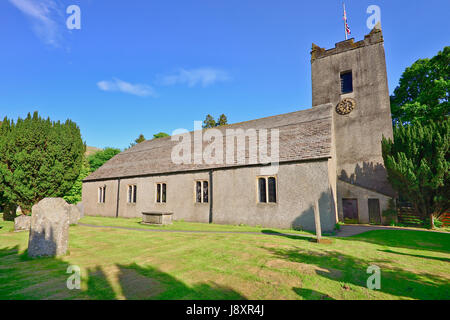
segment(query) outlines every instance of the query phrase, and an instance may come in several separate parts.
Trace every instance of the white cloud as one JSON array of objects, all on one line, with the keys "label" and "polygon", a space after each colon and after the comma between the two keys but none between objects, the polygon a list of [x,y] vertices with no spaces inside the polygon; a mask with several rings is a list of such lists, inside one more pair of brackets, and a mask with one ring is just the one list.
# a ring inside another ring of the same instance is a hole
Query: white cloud
[{"label": "white cloud", "polygon": [[96,84],[101,90],[106,91],[117,91],[134,95],[143,97],[146,96],[151,96],[155,97],[156,93],[152,86],[142,84],[134,84],[127,82],[121,80],[114,77],[112,81],[101,81]]},{"label": "white cloud", "polygon": [[200,85],[204,87],[215,84],[215,83],[230,80],[230,77],[226,71],[210,68],[201,68],[197,69],[192,69],[188,70],[184,69],[179,70],[177,74],[162,77],[161,81],[160,81],[162,85],[166,85],[185,84],[191,87],[195,86]]},{"label": "white cloud", "polygon": [[[31,20],[33,30],[44,43],[54,46],[58,46],[62,38],[63,14],[60,6],[53,0],[43,0],[39,1],[31,0],[8,0],[12,4]],[[59,18],[60,22],[56,22]]]}]

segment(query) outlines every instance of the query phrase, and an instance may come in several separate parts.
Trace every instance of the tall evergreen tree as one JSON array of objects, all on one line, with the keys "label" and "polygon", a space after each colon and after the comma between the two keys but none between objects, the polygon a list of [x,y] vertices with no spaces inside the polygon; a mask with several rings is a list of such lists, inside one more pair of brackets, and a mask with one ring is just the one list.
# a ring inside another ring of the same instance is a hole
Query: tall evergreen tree
[{"label": "tall evergreen tree", "polygon": [[450,209],[450,155],[449,151],[450,139],[450,119],[436,122],[430,121],[426,124],[417,123],[405,126],[400,124],[394,130],[394,141],[383,139],[382,146],[383,156],[390,183],[400,194],[414,205],[416,211],[424,218],[430,218],[431,228],[434,228],[434,220]]},{"label": "tall evergreen tree", "polygon": [[78,126],[68,119],[65,123],[53,122],[49,119],[43,120],[36,111],[32,117],[30,113],[24,120],[20,118],[15,122],[5,118],[0,128],[0,190],[8,203],[19,205],[24,213],[29,213],[34,204],[47,197],[62,197],[69,191],[80,174],[85,148]]}]

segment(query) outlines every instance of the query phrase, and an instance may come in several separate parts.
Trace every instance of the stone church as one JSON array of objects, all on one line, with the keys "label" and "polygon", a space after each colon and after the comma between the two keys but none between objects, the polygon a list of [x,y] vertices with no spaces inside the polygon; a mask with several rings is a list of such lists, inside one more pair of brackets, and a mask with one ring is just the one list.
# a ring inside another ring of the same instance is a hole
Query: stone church
[{"label": "stone church", "polygon": [[[387,208],[389,199],[395,195],[388,183],[382,157],[381,143],[382,137],[393,138],[383,36],[381,28],[378,24],[361,42],[351,39],[337,43],[334,48],[327,50],[313,44],[311,55],[312,81],[312,108],[295,112],[224,126],[217,129],[225,134],[230,129],[256,130],[267,129],[278,129],[278,170],[272,174],[263,174],[261,169],[265,164],[252,162],[214,163],[189,163],[175,164],[171,156],[177,142],[171,137],[145,141],[117,155],[83,181],[83,204],[86,215],[116,217],[141,217],[143,212],[172,212],[174,220],[207,223],[260,226],[270,228],[301,228],[305,230],[315,230],[314,207],[317,202],[323,231],[330,232],[338,221],[352,221],[358,223],[382,222],[382,211]],[[187,134],[195,136],[195,131]]]}]

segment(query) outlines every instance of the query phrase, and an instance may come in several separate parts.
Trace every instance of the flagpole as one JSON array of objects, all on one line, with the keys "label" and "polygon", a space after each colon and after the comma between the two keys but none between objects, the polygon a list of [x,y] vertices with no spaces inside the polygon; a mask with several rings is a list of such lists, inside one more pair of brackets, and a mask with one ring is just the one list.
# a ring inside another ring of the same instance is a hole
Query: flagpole
[{"label": "flagpole", "polygon": [[345,2],[343,2],[344,18],[344,24],[345,36],[345,40],[348,40],[347,27],[347,20],[346,13]]}]

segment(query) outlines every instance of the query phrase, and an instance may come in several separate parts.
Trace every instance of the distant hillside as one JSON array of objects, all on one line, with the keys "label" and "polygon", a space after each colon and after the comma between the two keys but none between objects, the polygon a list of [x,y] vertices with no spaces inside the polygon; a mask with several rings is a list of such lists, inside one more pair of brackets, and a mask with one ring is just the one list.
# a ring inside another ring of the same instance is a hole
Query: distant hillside
[{"label": "distant hillside", "polygon": [[88,146],[87,145],[85,155],[88,156],[93,154],[99,151],[100,151],[104,150],[99,148]]}]

